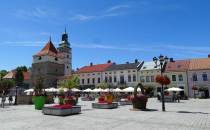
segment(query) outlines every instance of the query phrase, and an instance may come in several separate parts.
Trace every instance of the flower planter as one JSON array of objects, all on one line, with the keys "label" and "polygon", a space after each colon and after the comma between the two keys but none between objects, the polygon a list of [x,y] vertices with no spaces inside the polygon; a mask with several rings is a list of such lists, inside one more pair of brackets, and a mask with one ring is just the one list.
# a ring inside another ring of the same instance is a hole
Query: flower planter
[{"label": "flower planter", "polygon": [[92,108],[103,109],[113,109],[118,107],[118,103],[112,102],[114,103],[109,103],[106,102],[102,103],[92,103]]},{"label": "flower planter", "polygon": [[72,106],[68,104],[64,105],[57,105],[53,106],[45,107],[42,109],[42,113],[46,115],[62,116],[66,116],[75,114],[79,114],[81,111],[81,107],[79,106]]},{"label": "flower planter", "polygon": [[44,107],[45,101],[45,97],[43,96],[34,96],[33,99],[35,107],[36,110],[40,110]]},{"label": "flower planter", "polygon": [[144,110],[146,109],[147,100],[148,100],[147,96],[143,95],[139,95],[135,97],[132,99],[133,108],[135,109],[139,109]]}]

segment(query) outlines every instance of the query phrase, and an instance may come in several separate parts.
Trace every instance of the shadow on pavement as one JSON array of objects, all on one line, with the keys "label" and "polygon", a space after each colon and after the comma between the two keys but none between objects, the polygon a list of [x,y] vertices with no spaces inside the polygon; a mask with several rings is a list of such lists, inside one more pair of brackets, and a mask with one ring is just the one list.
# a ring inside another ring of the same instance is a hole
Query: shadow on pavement
[{"label": "shadow on pavement", "polygon": [[197,114],[210,114],[210,113],[200,112],[196,112],[184,111],[179,111],[176,113],[184,113]]}]

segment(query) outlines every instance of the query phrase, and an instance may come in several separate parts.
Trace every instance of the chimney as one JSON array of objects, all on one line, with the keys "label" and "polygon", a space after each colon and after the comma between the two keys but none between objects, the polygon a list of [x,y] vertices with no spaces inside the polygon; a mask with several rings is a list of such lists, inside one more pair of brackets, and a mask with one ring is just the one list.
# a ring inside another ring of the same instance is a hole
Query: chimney
[{"label": "chimney", "polygon": [[135,59],[135,63],[138,63],[138,59]]},{"label": "chimney", "polygon": [[111,63],[111,60],[108,60],[107,63]]},{"label": "chimney", "polygon": [[93,66],[93,63],[91,61],[90,66]]},{"label": "chimney", "polygon": [[173,58],[170,58],[170,62],[174,62]]},{"label": "chimney", "polygon": [[208,58],[210,58],[210,54],[208,54]]}]

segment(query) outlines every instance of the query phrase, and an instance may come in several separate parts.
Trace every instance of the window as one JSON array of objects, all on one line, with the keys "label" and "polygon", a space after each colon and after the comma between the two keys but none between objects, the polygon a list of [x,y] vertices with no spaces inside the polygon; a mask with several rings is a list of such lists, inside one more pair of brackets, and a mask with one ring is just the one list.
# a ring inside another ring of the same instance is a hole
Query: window
[{"label": "window", "polygon": [[124,83],[124,76],[122,74],[120,77],[120,83]]},{"label": "window", "polygon": [[114,81],[116,84],[117,80],[116,76],[114,76],[114,77]]},{"label": "window", "polygon": [[133,72],[136,72],[134,69]]},{"label": "window", "polygon": [[193,78],[192,76],[193,80],[193,81],[197,81],[197,74],[193,74]]},{"label": "window", "polygon": [[94,73],[91,75],[96,75]]},{"label": "window", "polygon": [[178,75],[179,81],[183,81],[183,75],[179,74],[181,75]]},{"label": "window", "polygon": [[120,72],[123,73],[123,71]]},{"label": "window", "polygon": [[111,72],[108,73],[111,74]]},{"label": "window", "polygon": [[131,75],[128,75],[128,82],[131,82]]},{"label": "window", "polygon": [[93,84],[95,84],[95,78],[93,78],[92,81]]},{"label": "window", "polygon": [[84,84],[84,79],[82,79],[82,84]]},{"label": "window", "polygon": [[58,58],[56,56],[55,61],[58,61]]},{"label": "window", "polygon": [[58,72],[58,69],[55,69],[55,72]]},{"label": "window", "polygon": [[176,81],[176,75],[172,75],[172,81]]},{"label": "window", "polygon": [[69,55],[67,55],[67,58],[69,58]]},{"label": "window", "polygon": [[88,77],[87,81],[88,85],[90,83],[90,79]]},{"label": "window", "polygon": [[100,78],[98,78],[98,83],[100,83]]},{"label": "window", "polygon": [[105,82],[107,83],[108,82],[108,78],[106,76],[105,78]]},{"label": "window", "polygon": [[146,76],[146,82],[150,82],[150,76]]},{"label": "window", "polygon": [[154,76],[151,76],[151,82],[154,82]]},{"label": "window", "polygon": [[128,70],[128,73],[130,73],[130,70]]},{"label": "window", "polygon": [[136,75],[133,75],[133,82],[136,82]]},{"label": "window", "polygon": [[42,58],[40,55],[38,59],[41,60]]},{"label": "window", "polygon": [[208,78],[206,73],[203,73],[202,75],[203,81],[208,81]]},{"label": "window", "polygon": [[69,68],[67,65],[67,70]]},{"label": "window", "polygon": [[109,80],[109,82],[112,83],[112,77],[110,75]]},{"label": "window", "polygon": [[144,76],[140,76],[140,80],[141,82],[145,82]]}]

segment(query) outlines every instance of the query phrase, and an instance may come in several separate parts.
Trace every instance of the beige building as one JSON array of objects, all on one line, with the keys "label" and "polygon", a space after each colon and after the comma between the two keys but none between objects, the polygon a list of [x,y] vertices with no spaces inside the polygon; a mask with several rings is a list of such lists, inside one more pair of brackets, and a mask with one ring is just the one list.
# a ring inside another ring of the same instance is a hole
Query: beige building
[{"label": "beige building", "polygon": [[107,68],[105,72],[103,72],[103,80],[108,83],[112,86],[117,87],[132,87],[136,86],[138,82],[137,79],[137,67],[141,66],[142,63],[138,62],[136,59],[134,63],[130,63],[128,62],[124,64],[113,64],[109,67]]},{"label": "beige building", "polygon": [[157,91],[161,91],[160,86],[161,88],[161,85],[157,83],[156,84],[155,78],[156,76],[161,74],[160,67],[161,66],[157,65],[152,61],[150,62],[144,62],[142,66],[138,71],[138,81],[142,83],[142,84],[146,86],[150,86],[154,87],[154,91],[155,89],[154,93],[156,96],[157,92]]}]

